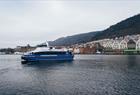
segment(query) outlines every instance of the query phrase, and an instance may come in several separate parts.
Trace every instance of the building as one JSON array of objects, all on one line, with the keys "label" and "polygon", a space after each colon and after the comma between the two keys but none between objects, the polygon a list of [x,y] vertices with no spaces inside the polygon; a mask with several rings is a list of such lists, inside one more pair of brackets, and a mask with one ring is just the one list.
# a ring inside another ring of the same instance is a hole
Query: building
[{"label": "building", "polygon": [[128,50],[129,49],[136,49],[136,42],[132,39],[130,39],[127,43]]},{"label": "building", "polygon": [[[89,42],[85,43],[83,43],[79,45],[77,44],[73,46],[75,46],[78,48],[74,50],[77,52],[78,50],[78,52],[83,53],[95,53],[96,51],[100,49],[104,51],[102,52],[106,52],[106,51],[110,53],[114,53],[115,51],[115,55],[117,51],[117,54],[122,53],[126,50],[127,52],[127,50],[130,51],[135,50],[139,51],[140,49],[140,36],[139,34],[137,35],[129,35],[122,37],[117,37],[114,39],[103,39]],[[98,47],[100,46],[101,48]]]},{"label": "building", "polygon": [[112,49],[120,49],[120,44],[119,40],[114,40],[114,42],[112,44]]},{"label": "building", "polygon": [[136,49],[139,50],[140,50],[140,38],[138,41],[137,39],[136,45]]},{"label": "building", "polygon": [[127,41],[125,39],[121,41],[120,44],[120,49],[127,49]]},{"label": "building", "polygon": [[110,41],[107,41],[105,45],[103,46],[108,49],[112,49],[113,40],[108,40]]},{"label": "building", "polygon": [[73,53],[78,54],[80,53],[80,48],[77,47],[73,49]]},{"label": "building", "polygon": [[31,51],[36,49],[36,47],[32,47],[28,45],[26,46],[18,46],[14,49],[16,53],[17,52],[26,52]]}]

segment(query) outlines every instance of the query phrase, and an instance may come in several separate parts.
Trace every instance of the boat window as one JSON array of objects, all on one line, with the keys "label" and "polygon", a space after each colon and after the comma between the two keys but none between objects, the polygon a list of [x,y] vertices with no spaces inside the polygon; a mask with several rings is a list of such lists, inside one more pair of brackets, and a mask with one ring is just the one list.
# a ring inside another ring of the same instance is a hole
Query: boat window
[{"label": "boat window", "polygon": [[66,54],[66,52],[36,52],[33,54],[40,55],[49,55],[62,54]]}]

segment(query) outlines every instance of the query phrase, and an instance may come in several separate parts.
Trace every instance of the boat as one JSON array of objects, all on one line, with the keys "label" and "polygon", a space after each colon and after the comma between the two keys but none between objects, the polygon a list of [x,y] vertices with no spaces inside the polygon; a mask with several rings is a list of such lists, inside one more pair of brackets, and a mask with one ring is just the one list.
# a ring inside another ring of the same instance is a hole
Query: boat
[{"label": "boat", "polygon": [[97,49],[96,54],[100,54],[102,53],[98,50]]},{"label": "boat", "polygon": [[74,57],[73,53],[70,51],[62,49],[56,49],[52,47],[49,47],[48,43],[42,45],[40,45],[34,50],[26,53],[21,56],[21,59],[24,61],[28,62],[43,61],[72,61]]}]

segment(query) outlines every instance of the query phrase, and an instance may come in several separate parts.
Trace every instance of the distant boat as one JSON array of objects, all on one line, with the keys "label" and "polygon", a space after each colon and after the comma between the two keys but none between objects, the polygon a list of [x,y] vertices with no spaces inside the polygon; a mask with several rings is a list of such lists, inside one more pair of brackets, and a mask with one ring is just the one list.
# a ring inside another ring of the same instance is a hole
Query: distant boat
[{"label": "distant boat", "polygon": [[97,49],[96,54],[100,54],[102,53],[98,50]]},{"label": "distant boat", "polygon": [[25,53],[21,52],[16,52],[13,54],[19,55],[23,55]]},{"label": "distant boat", "polygon": [[56,49],[51,47],[49,47],[48,43],[44,43],[46,44],[40,45],[33,51],[29,52],[28,52],[22,55],[21,58],[22,59],[25,61],[29,62],[36,61],[72,61],[74,57],[74,55],[72,54],[73,53],[67,50],[60,49]]}]

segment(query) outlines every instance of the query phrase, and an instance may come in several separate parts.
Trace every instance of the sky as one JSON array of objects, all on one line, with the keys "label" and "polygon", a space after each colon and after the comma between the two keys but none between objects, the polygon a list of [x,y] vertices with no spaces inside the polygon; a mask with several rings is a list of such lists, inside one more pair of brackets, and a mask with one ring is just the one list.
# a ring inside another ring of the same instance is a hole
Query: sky
[{"label": "sky", "polygon": [[0,0],[0,48],[5,48],[9,47],[13,48],[17,46],[23,46],[28,44],[33,45],[34,45],[47,41],[52,41],[58,38],[72,35],[76,34],[85,33],[93,31],[99,31],[103,30],[107,28],[111,25],[115,24],[125,19],[138,14],[140,13],[140,1],[138,0],[84,0]]}]

